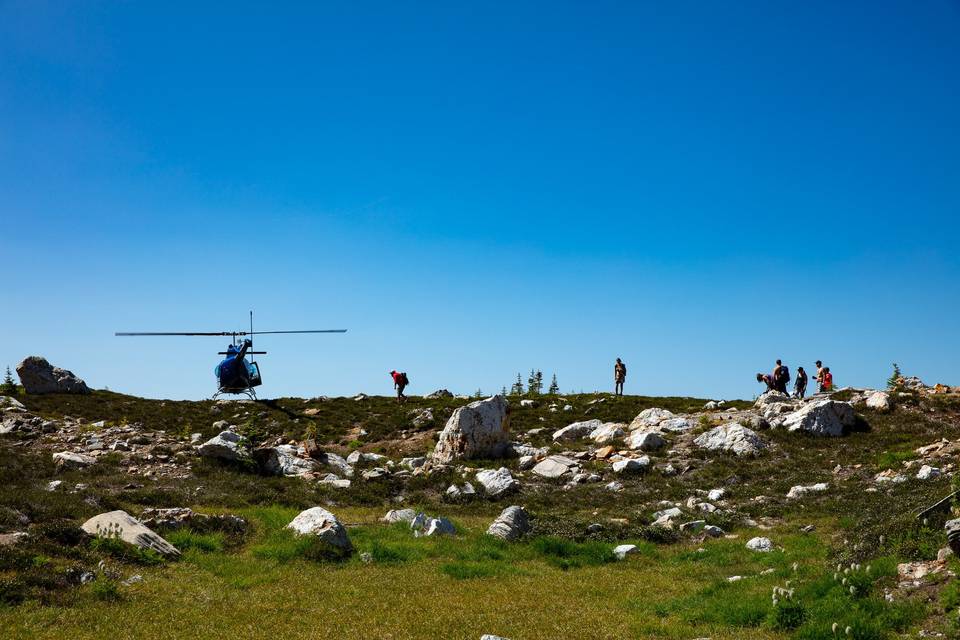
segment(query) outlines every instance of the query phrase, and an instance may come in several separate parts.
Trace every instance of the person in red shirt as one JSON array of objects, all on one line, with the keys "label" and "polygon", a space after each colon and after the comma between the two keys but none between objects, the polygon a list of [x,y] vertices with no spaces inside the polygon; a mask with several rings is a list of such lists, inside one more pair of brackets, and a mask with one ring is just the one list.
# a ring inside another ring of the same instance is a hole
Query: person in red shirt
[{"label": "person in red shirt", "polygon": [[833,390],[833,377],[829,367],[825,367],[823,370],[824,373],[823,378],[822,391],[829,392]]},{"label": "person in red shirt", "polygon": [[399,404],[406,400],[406,396],[403,393],[404,389],[409,383],[409,381],[406,373],[394,370],[389,373],[393,379],[395,388],[397,391],[397,400]]}]

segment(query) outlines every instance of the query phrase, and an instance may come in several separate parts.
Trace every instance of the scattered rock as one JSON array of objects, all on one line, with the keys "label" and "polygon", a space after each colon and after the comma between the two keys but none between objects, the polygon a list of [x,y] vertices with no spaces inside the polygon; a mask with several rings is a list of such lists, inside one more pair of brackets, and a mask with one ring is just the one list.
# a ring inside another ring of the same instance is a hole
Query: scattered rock
[{"label": "scattered rock", "polygon": [[80,526],[88,534],[100,537],[117,538],[127,543],[143,549],[150,549],[164,556],[173,557],[179,556],[180,552],[167,541],[124,511],[118,510],[110,512],[103,513],[89,519]]},{"label": "scattered rock", "polygon": [[626,446],[633,450],[638,450],[650,452],[661,449],[666,445],[666,441],[659,433],[651,431],[635,431],[628,436],[625,441]]},{"label": "scattered rock", "polygon": [[531,530],[528,514],[524,508],[519,506],[510,506],[503,510],[496,520],[488,527],[487,534],[491,535],[504,540],[511,541],[517,540]]},{"label": "scattered rock", "polygon": [[907,477],[890,469],[884,471],[877,474],[874,479],[877,484],[890,483],[898,484],[907,481]]},{"label": "scattered rock", "polygon": [[882,391],[876,391],[868,396],[865,403],[867,407],[882,412],[890,411],[892,407],[889,393]]},{"label": "scattered rock", "polygon": [[484,488],[487,494],[492,497],[498,497],[519,489],[520,484],[506,467],[502,467],[496,470],[482,470],[476,474],[476,479]]},{"label": "scattered rock", "polygon": [[484,400],[480,400],[459,408],[453,413],[440,434],[438,443],[432,455],[434,461],[446,465],[457,459],[484,458],[497,458],[502,456],[507,449],[509,443],[508,439],[509,417],[507,402],[500,395]]},{"label": "scattered rock", "polygon": [[799,485],[791,487],[786,497],[793,499],[800,498],[810,493],[819,492],[823,492],[827,490],[829,486],[828,483],[823,482],[805,486]]},{"label": "scattered rock", "polygon": [[62,452],[54,453],[52,457],[55,464],[58,468],[65,469],[78,469],[86,467],[96,463],[96,459],[90,456],[83,454],[66,451]]},{"label": "scattered rock", "polygon": [[313,507],[302,512],[289,523],[286,528],[293,530],[298,536],[310,535],[315,536],[328,546],[331,552],[339,556],[345,556],[350,554],[353,548],[346,530],[334,514],[321,507]]},{"label": "scattered rock", "polygon": [[926,465],[922,465],[916,475],[916,479],[921,480],[933,480],[938,478],[943,474],[939,468]]},{"label": "scattered rock", "polygon": [[554,455],[546,458],[533,467],[532,473],[545,478],[557,478],[569,473],[576,473],[580,468],[578,462],[568,457],[559,455]]},{"label": "scattered rock", "polygon": [[381,521],[390,524],[401,522],[410,523],[414,520],[417,514],[413,509],[406,508],[408,509],[390,510],[381,518]]},{"label": "scattered rock", "polygon": [[415,537],[428,537],[444,535],[454,535],[456,532],[454,525],[446,518],[436,518],[428,517],[419,512],[410,525]]},{"label": "scattered rock", "polygon": [[528,399],[522,399],[520,402],[520,406],[526,408],[534,408],[536,407],[536,403],[534,400]]},{"label": "scattered rock", "polygon": [[81,394],[89,394],[90,390],[84,381],[69,371],[50,365],[46,359],[38,356],[31,356],[26,358],[17,365],[16,370],[25,391],[29,394],[51,394],[58,393]]},{"label": "scattered rock", "polygon": [[306,452],[292,445],[277,445],[279,446],[256,449],[253,453],[254,458],[264,471],[273,475],[278,475],[294,477],[307,475],[316,470],[317,463],[306,456]]},{"label": "scattered rock", "polygon": [[599,445],[606,445],[622,438],[626,434],[625,429],[626,425],[621,423],[611,423],[603,423],[589,434],[590,439]]},{"label": "scattered rock", "polygon": [[733,422],[716,427],[700,435],[694,441],[694,445],[707,450],[731,452],[738,456],[750,456],[759,454],[766,446],[757,433],[738,423]]},{"label": "scattered rock", "polygon": [[639,458],[631,458],[619,460],[613,463],[612,468],[614,472],[619,474],[634,473],[638,473],[646,470],[650,464],[650,458],[647,456],[643,456]]},{"label": "scattered rock", "polygon": [[439,389],[423,397],[429,399],[445,399],[453,397],[453,393],[446,389]]},{"label": "scattered rock", "polygon": [[768,538],[764,537],[755,537],[746,542],[746,548],[758,552],[768,552],[772,551],[773,547],[772,541]]},{"label": "scattered rock", "polygon": [[585,438],[601,427],[604,424],[599,420],[592,420],[577,422],[570,424],[560,429],[553,433],[552,438],[554,442],[573,441],[583,438]]},{"label": "scattered rock", "polygon": [[613,552],[616,558],[621,561],[625,559],[627,555],[633,554],[637,552],[637,546],[632,544],[621,544],[614,548]]},{"label": "scattered rock", "polygon": [[650,408],[640,412],[627,427],[630,432],[640,429],[646,429],[657,426],[661,422],[665,420],[675,418],[675,414],[665,409],[659,408]]}]

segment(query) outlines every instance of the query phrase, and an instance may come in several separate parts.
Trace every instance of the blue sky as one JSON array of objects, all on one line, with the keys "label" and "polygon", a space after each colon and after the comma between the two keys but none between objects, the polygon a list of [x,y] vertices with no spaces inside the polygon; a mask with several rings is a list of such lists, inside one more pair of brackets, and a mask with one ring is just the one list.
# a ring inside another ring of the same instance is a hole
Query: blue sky
[{"label": "blue sky", "polygon": [[557,375],[563,391],[610,388],[613,358],[621,356],[630,368],[626,392],[748,398],[758,391],[753,375],[781,357],[794,369],[820,358],[830,365],[839,384],[881,385],[894,361],[928,381],[959,384],[960,212],[960,4],[953,2],[410,3],[307,3],[268,8],[261,3],[200,7],[193,3],[0,1],[0,248],[6,273],[0,328],[0,367],[38,353],[101,387],[153,397],[201,398],[214,391],[213,370],[222,339],[115,339],[116,330],[223,330],[243,327],[252,308],[261,329],[346,327],[348,335],[264,338],[263,396],[390,393],[389,369],[408,370],[414,394],[445,387],[458,392],[495,391],[532,366]]}]

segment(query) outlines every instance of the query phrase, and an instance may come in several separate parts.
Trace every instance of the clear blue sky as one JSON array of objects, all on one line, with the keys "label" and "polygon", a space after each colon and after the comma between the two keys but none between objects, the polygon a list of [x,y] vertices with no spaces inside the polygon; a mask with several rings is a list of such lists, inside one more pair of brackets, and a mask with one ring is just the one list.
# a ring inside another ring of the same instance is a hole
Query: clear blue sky
[{"label": "clear blue sky", "polygon": [[894,361],[926,380],[959,384],[960,242],[960,3],[944,0],[913,2],[362,3],[246,4],[0,1],[0,252],[3,262],[0,367],[38,353],[100,387],[154,397],[201,398],[214,391],[213,371],[223,339],[115,339],[116,330],[219,330],[243,327],[251,307],[261,329],[347,327],[348,335],[264,338],[263,396],[390,393],[389,369],[408,370],[416,394],[443,387],[459,392],[494,391],[534,366],[558,377],[563,391],[609,388],[617,355],[629,365],[627,392],[750,398],[758,389],[753,377],[780,356],[794,369],[820,358],[830,365],[839,384],[881,385]]}]

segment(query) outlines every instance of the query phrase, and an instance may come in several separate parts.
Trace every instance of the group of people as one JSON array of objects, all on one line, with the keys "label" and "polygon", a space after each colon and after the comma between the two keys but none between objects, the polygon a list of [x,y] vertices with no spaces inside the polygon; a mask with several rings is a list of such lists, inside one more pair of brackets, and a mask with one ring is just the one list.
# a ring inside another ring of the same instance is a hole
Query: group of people
[{"label": "group of people", "polygon": [[[778,359],[771,374],[756,373],[757,382],[765,383],[768,390],[773,390],[789,395],[788,386],[791,379],[789,368]],[[819,359],[815,364],[817,368],[816,379],[818,393],[833,391],[833,378],[829,367],[824,367]],[[617,357],[614,368],[615,396],[622,396],[627,372],[627,368],[621,359]],[[406,373],[394,370],[390,372],[397,394],[397,401],[401,403],[407,399],[403,391],[409,383],[409,379]],[[801,399],[805,396],[808,383],[808,376],[803,367],[798,367],[796,379],[794,381],[794,396]]]},{"label": "group of people", "polygon": [[[788,395],[788,385],[791,379],[789,368],[778,359],[771,374],[757,373],[756,377],[758,382],[766,384],[767,390],[774,390]],[[818,393],[833,391],[833,378],[829,367],[824,367],[821,361],[817,360],[815,364],[817,368],[816,379]],[[808,383],[808,376],[803,367],[797,367],[797,376],[794,382],[794,396],[801,399],[805,396]]]}]

